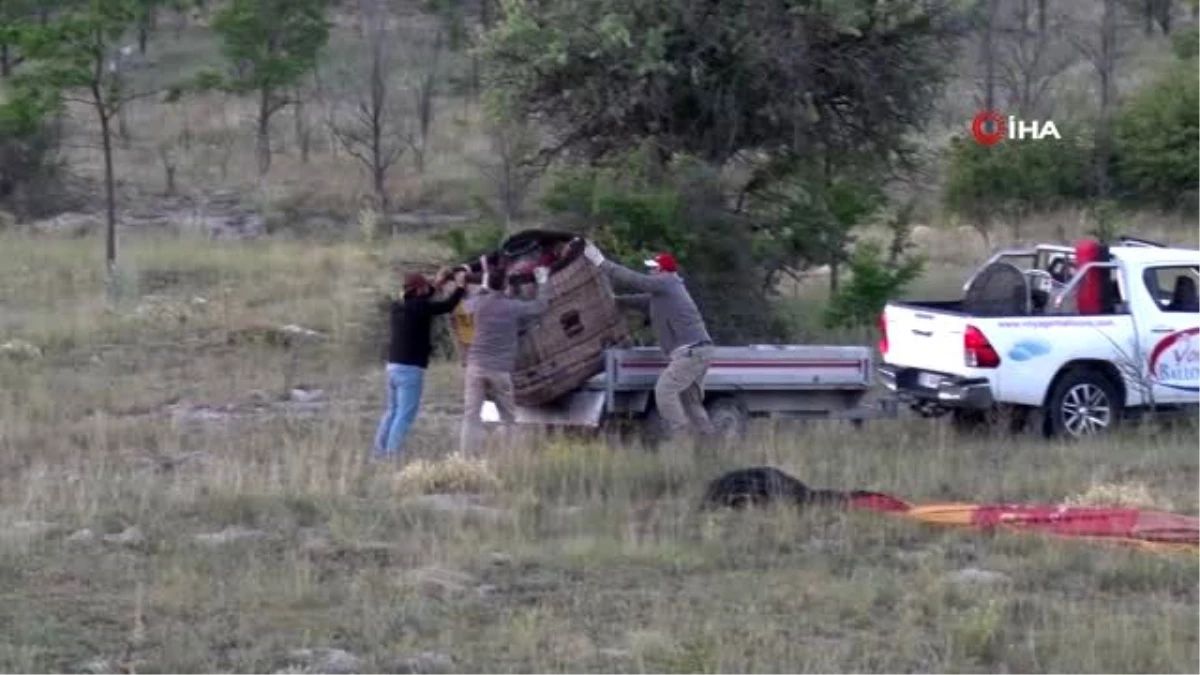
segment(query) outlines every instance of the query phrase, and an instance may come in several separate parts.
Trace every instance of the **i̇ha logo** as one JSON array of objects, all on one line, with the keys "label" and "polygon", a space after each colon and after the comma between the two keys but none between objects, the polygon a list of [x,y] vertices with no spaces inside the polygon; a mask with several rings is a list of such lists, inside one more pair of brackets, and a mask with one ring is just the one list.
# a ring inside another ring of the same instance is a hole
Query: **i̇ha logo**
[{"label": "i\u0307ha logo", "polygon": [[1061,141],[1061,136],[1053,121],[1021,120],[1013,116],[1005,116],[998,111],[986,110],[978,113],[972,120],[971,133],[979,144],[990,147],[1006,139],[1019,140],[1031,139],[1039,141],[1048,136]]}]

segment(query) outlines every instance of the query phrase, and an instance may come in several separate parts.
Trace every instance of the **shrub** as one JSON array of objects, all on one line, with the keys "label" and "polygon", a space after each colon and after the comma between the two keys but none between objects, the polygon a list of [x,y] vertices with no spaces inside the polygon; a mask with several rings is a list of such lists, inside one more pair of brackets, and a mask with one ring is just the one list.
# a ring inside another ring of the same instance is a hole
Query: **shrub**
[{"label": "shrub", "polygon": [[1114,164],[1116,177],[1121,196],[1126,200],[1168,208],[1195,208],[1196,192],[1200,178],[1198,145],[1200,138],[1197,110],[1200,106],[1200,86],[1197,81],[1197,59],[1193,57],[1175,64],[1155,82],[1128,100],[1118,113],[1114,129],[1115,153]]},{"label": "shrub", "polygon": [[57,198],[61,187],[62,165],[57,156],[60,137],[58,123],[50,116],[50,111],[31,94],[23,93],[19,88],[11,92],[8,100],[0,100],[0,210],[10,210],[20,218],[47,216],[52,205],[58,205],[62,200]]},{"label": "shrub", "polygon": [[630,155],[618,163],[600,168],[569,169],[553,179],[543,200],[544,207],[561,218],[567,228],[590,238],[612,259],[640,272],[642,261],[660,251],[671,251],[678,259],[689,288],[715,340],[725,342],[773,340],[782,336],[782,323],[776,317],[762,281],[762,270],[755,257],[754,232],[726,209],[723,194],[714,170],[702,164],[685,160],[676,163],[662,177],[648,177],[642,156]]}]

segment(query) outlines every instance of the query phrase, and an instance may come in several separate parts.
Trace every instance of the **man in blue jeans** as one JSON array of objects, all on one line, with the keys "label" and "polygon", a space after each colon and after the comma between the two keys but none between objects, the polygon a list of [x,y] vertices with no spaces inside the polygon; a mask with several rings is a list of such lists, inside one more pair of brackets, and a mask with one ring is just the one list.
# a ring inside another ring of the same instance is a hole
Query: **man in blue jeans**
[{"label": "man in blue jeans", "polygon": [[417,415],[423,387],[424,376],[432,349],[431,333],[433,317],[451,312],[465,293],[465,270],[456,272],[454,278],[455,290],[443,300],[433,300],[435,287],[444,284],[449,274],[443,269],[432,284],[420,273],[410,273],[405,276],[402,301],[393,302],[391,307],[389,356],[386,369],[387,379],[387,408],[378,426],[372,460],[390,460],[399,454],[411,426]]}]

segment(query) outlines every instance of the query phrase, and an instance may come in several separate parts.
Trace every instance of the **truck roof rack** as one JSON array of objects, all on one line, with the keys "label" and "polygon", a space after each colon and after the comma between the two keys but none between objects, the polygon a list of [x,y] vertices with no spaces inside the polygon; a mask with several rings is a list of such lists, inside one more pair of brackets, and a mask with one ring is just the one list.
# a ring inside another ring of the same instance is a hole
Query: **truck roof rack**
[{"label": "truck roof rack", "polygon": [[1123,245],[1139,247],[1162,248],[1167,248],[1168,246],[1162,243],[1146,239],[1145,239],[1123,235],[1118,239]]}]

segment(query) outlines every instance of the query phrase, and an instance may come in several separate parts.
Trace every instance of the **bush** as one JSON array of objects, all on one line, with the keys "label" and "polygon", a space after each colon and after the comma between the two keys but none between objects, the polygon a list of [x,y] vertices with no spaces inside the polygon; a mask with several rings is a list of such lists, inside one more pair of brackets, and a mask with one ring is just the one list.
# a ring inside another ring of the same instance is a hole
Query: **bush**
[{"label": "bush", "polygon": [[923,262],[920,258],[908,257],[894,263],[887,260],[881,246],[874,242],[866,241],[858,245],[849,261],[850,279],[832,298],[825,314],[825,323],[828,328],[846,328],[873,325],[888,300],[903,292],[910,283],[919,277],[923,268]]},{"label": "bush", "polygon": [[705,165],[684,160],[658,179],[647,177],[641,158],[633,154],[615,166],[567,170],[552,181],[543,200],[544,207],[564,220],[564,227],[589,237],[613,260],[640,272],[643,260],[664,249],[675,254],[692,295],[702,311],[714,340],[725,342],[768,341],[782,338],[783,326],[774,313],[762,280],[762,271],[754,256],[753,232],[727,210],[715,171]]},{"label": "bush", "polygon": [[1200,107],[1200,86],[1197,81],[1198,60],[1194,57],[1175,64],[1155,82],[1129,99],[1119,112],[1115,121],[1114,136],[1115,146],[1114,169],[1120,195],[1124,200],[1166,208],[1195,208],[1196,192],[1200,178],[1198,145],[1200,141],[1197,112]]},{"label": "bush", "polygon": [[19,90],[11,93],[9,99],[0,103],[0,210],[9,210],[22,219],[49,215],[51,206],[60,204],[62,165],[57,156],[60,136],[57,122],[51,118],[47,109],[31,96],[26,96]]},{"label": "bush", "polygon": [[1193,25],[1189,25],[1181,28],[1171,36],[1172,50],[1177,58],[1184,60],[1196,57],[1200,51],[1200,27]]},{"label": "bush", "polygon": [[1036,142],[1005,142],[989,147],[978,144],[971,138],[955,138],[946,153],[946,181],[943,193],[944,203],[952,212],[972,220],[985,234],[992,216],[996,214],[1017,220],[1033,212],[1074,204],[1086,198],[1090,190],[1090,148],[1080,140],[1082,134],[1067,135],[1060,140],[1046,139]]}]

